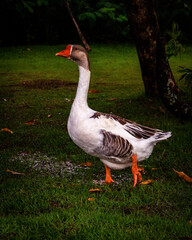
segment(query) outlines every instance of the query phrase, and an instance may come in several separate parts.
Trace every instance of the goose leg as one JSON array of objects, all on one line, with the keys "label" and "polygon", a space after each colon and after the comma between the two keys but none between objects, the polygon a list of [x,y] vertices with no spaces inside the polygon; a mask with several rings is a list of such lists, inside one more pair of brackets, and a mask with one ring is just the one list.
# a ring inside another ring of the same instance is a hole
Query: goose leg
[{"label": "goose leg", "polygon": [[105,165],[106,172],[106,176],[105,181],[108,185],[109,184],[112,182],[114,182],[114,181],[111,176],[110,170],[111,169],[106,166],[108,165]]},{"label": "goose leg", "polygon": [[140,171],[144,171],[144,169],[142,168],[138,168],[137,165],[137,156],[135,153],[132,157],[132,175],[133,173],[134,182],[133,187],[135,187],[137,183],[142,181],[142,177]]}]

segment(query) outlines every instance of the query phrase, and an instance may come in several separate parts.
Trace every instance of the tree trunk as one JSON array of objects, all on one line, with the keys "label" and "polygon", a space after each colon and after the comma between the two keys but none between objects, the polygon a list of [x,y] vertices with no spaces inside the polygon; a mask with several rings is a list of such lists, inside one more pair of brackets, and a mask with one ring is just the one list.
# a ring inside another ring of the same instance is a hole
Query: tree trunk
[{"label": "tree trunk", "polygon": [[75,19],[69,6],[69,5],[66,0],[64,0],[64,2],[68,11],[70,16],[71,16],[71,18],[76,28],[80,38],[84,45],[87,51],[90,51],[91,49],[89,45],[87,43],[78,25]]},{"label": "tree trunk", "polygon": [[160,35],[160,30],[159,26],[156,12],[154,7],[153,0],[126,0],[127,7],[128,17],[132,32],[133,36],[135,40],[141,68],[143,80],[145,88],[146,94],[151,96],[155,95],[159,95],[167,108],[175,115],[185,118],[192,118],[192,110],[191,106],[180,101],[180,90],[176,84],[176,83],[166,56],[165,47],[166,43],[165,38]]},{"label": "tree trunk", "polygon": [[144,83],[146,95],[154,96],[152,95],[158,95],[158,88],[156,74],[156,57],[157,37],[159,34],[159,25],[157,20],[157,16],[153,6],[153,2],[150,0],[131,0],[127,1],[127,5],[128,17],[131,28],[132,34],[135,40],[137,50],[141,68],[143,81]]}]

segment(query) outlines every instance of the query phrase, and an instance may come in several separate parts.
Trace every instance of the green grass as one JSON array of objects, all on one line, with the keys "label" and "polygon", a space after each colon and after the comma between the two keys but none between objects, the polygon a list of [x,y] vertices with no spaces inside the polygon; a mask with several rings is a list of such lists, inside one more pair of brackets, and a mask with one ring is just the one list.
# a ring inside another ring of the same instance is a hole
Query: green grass
[{"label": "green grass", "polygon": [[[29,51],[28,46],[0,49],[0,129],[7,128],[12,130],[14,134],[0,131],[0,239],[79,239],[122,239],[147,240],[192,239],[192,213],[191,184],[178,177],[172,168],[184,172],[192,177],[191,171],[192,167],[191,159],[192,149],[191,137],[192,133],[191,123],[177,119],[166,110],[159,99],[150,99],[145,96],[136,50],[133,45],[93,45],[90,54],[92,76],[90,89],[95,89],[100,92],[96,94],[89,94],[89,104],[93,109],[105,112],[110,112],[140,123],[172,132],[172,138],[157,145],[150,158],[142,163],[145,169],[144,180],[155,179],[151,185],[138,185],[132,189],[133,180],[130,168],[120,171],[112,171],[112,176],[116,183],[107,186],[95,184],[92,180],[104,179],[105,173],[103,165],[98,159],[87,155],[72,143],[67,132],[66,125],[71,105],[75,95],[78,76],[77,66],[72,62],[54,56],[56,52],[61,51],[66,46],[31,46]],[[179,79],[178,66],[191,67],[192,47],[187,45],[184,55],[172,58],[170,62],[175,78]],[[179,85],[186,93],[187,98],[191,99],[191,92],[179,81]],[[84,167],[79,165],[87,161],[92,162],[92,167]],[[24,175],[12,175],[7,169],[26,174]],[[92,188],[99,188],[103,191],[94,193],[88,191]],[[35,120],[35,125],[25,125],[24,122]],[[89,202],[88,198],[95,198]],[[114,101],[109,100],[116,97]]]}]

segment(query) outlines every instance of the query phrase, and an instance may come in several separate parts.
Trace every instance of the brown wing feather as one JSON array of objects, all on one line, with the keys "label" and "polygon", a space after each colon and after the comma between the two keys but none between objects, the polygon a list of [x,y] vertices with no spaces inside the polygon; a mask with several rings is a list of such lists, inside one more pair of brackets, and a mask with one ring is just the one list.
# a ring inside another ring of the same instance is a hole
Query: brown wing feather
[{"label": "brown wing feather", "polygon": [[101,155],[109,157],[127,158],[130,157],[132,154],[132,150],[133,148],[131,144],[125,139],[110,132],[104,130],[100,130],[103,135],[103,142],[101,146],[96,149],[95,150],[96,153],[100,153],[98,154]]}]

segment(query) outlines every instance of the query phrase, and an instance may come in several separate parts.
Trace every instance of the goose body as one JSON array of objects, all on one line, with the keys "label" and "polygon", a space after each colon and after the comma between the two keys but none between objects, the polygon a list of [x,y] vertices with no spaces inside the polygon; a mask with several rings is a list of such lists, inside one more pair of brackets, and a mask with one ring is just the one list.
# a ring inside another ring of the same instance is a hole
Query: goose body
[{"label": "goose body", "polygon": [[134,179],[134,187],[139,180],[140,182],[142,178],[140,173],[141,169],[137,168],[137,161],[142,161],[148,158],[151,154],[155,145],[160,141],[168,138],[171,136],[171,132],[164,132],[158,129],[147,127],[117,116],[99,112],[93,110],[88,106],[87,99],[91,73],[90,72],[89,60],[87,52],[82,46],[76,45],[68,45],[66,49],[56,54],[58,56],[62,56],[72,60],[78,64],[79,68],[79,80],[76,95],[70,113],[67,126],[69,134],[74,143],[82,149],[88,154],[99,158],[104,163],[106,170],[106,182],[109,183],[113,181],[110,173],[110,169],[119,170],[132,166],[132,170]]}]

